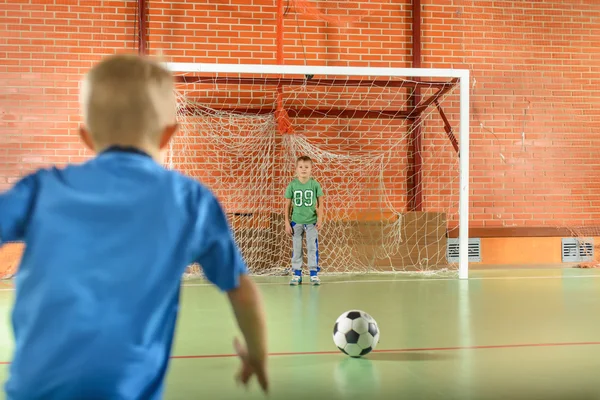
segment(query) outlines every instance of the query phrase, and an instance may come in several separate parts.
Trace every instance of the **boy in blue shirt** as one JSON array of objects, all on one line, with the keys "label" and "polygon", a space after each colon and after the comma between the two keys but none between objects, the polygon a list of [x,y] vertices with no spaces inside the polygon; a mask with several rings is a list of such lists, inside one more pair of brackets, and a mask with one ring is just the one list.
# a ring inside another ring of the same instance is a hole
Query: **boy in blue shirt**
[{"label": "boy in blue shirt", "polygon": [[15,281],[16,296],[12,317],[16,348],[5,388],[8,399],[161,399],[179,305],[180,280],[186,266],[194,262],[200,263],[208,280],[227,293],[248,349],[235,340],[234,346],[243,363],[236,379],[245,384],[255,374],[264,391],[268,389],[266,370],[266,329],[261,297],[247,274],[247,268],[234,241],[225,215],[215,196],[198,182],[163,168],[159,163],[161,152],[177,129],[172,75],[159,64],[143,57],[120,55],[107,58],[89,71],[83,83],[81,96],[84,119],[80,132],[83,142],[98,155],[82,165],[43,169],[23,178],[10,190],[0,195],[0,242],[25,241],[26,247]]}]

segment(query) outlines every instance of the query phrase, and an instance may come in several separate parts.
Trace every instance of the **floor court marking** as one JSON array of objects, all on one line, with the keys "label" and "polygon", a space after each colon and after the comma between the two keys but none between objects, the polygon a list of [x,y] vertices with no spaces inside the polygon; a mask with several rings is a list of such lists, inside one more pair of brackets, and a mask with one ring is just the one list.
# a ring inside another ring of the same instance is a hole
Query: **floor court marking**
[{"label": "floor court marking", "polygon": [[[451,351],[474,350],[497,349],[526,348],[557,347],[580,346],[591,346],[600,345],[600,342],[559,342],[557,343],[534,343],[514,344],[492,345],[468,346],[444,347],[416,348],[394,349],[388,349],[374,350],[373,353],[397,353],[420,352],[432,352]],[[340,351],[334,351],[297,352],[288,352],[270,353],[269,357],[286,356],[322,355],[328,355],[341,354]],[[172,356],[171,359],[205,359],[228,358],[238,357],[236,354],[217,354],[213,355],[194,355]]]},{"label": "floor court marking", "polygon": [[[322,281],[323,285],[339,284],[379,283],[386,282],[417,282],[450,281],[459,281],[459,278],[416,278],[412,279],[378,279],[360,280]],[[478,277],[468,278],[467,281],[490,280],[516,280],[539,279],[578,279],[589,278],[596,279],[600,278],[600,275],[580,275],[566,276],[559,275],[555,276],[529,276],[485,277]],[[257,285],[262,286],[282,285],[289,286],[289,282],[256,282]],[[183,287],[194,287],[213,286],[209,283],[193,283],[185,284],[184,282]]]},{"label": "floor court marking", "polygon": [[[600,342],[558,342],[554,343],[530,343],[514,344],[492,345],[466,346],[444,347],[415,348],[395,349],[387,349],[375,350],[371,353],[398,353],[421,352],[461,351],[468,350],[505,349],[528,348],[558,347],[587,346],[593,346],[600,345]],[[294,356],[319,355],[330,355],[341,354],[341,351],[315,351],[313,352],[281,352],[269,353],[269,357]],[[174,360],[181,359],[206,359],[229,358],[234,358],[238,355],[232,354],[193,355],[170,356],[170,359]],[[0,365],[9,365],[10,361],[0,361]]]},{"label": "floor court marking", "polygon": [[[324,285],[339,284],[379,283],[388,282],[427,282],[450,281],[459,281],[459,278],[416,278],[412,279],[380,279],[358,280],[322,281]],[[544,279],[599,279],[600,275],[577,275],[569,276],[557,275],[555,276],[515,276],[493,277],[475,277],[469,278],[465,281],[498,280],[521,280]],[[289,286],[289,282],[256,282],[257,285],[262,286],[272,286],[274,285]],[[198,287],[213,286],[211,283],[183,283],[182,287]],[[0,292],[7,291],[14,291],[14,286],[8,283],[4,283],[5,287],[0,287]]]}]

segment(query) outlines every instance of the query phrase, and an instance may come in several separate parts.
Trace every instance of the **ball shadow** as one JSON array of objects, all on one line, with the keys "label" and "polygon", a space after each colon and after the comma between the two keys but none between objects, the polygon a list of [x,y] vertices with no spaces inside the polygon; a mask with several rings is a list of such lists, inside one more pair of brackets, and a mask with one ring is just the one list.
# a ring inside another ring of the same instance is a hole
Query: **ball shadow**
[{"label": "ball shadow", "polygon": [[365,358],[374,361],[391,361],[395,362],[410,361],[439,361],[453,359],[455,358],[455,355],[451,353],[443,353],[421,352],[376,352],[365,356]]}]

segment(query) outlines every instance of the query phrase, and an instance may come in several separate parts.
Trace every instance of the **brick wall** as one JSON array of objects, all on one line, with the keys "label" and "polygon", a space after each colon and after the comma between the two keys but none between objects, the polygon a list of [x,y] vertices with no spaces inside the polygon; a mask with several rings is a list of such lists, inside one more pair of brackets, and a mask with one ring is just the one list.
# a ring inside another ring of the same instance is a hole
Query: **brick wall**
[{"label": "brick wall", "polygon": [[[600,26],[600,5],[596,0],[562,1],[423,0],[423,67],[471,68],[473,78],[471,152],[471,212],[475,224],[486,226],[565,225],[591,224],[600,219],[600,167],[595,150],[600,144]],[[0,0],[0,175],[0,188],[6,188],[30,170],[51,163],[79,162],[90,156],[78,141],[76,130],[79,122],[77,92],[82,72],[103,55],[135,49],[135,1],[105,1],[101,2],[81,1],[74,7],[63,1]],[[275,63],[275,0],[188,1],[150,1],[149,52],[162,54],[174,62]],[[382,0],[357,2],[345,1],[325,3],[323,13],[357,20],[341,28],[295,13],[289,6],[285,20],[285,63],[292,64],[408,67],[411,62],[411,9],[409,1]],[[424,208],[445,209],[452,200],[443,191],[447,166],[453,165],[451,148],[445,142],[440,120],[432,116],[426,123],[424,185]],[[451,121],[457,121],[457,107],[451,97],[444,106]],[[347,143],[342,136],[337,142],[342,150]],[[398,169],[406,168],[406,160],[398,162]]]},{"label": "brick wall", "polygon": [[596,153],[600,140],[600,45],[600,3],[592,0],[572,1],[428,1],[424,8],[424,66],[471,68],[474,80],[471,123],[472,129],[471,210],[474,220],[487,226],[570,225],[592,224],[600,218],[600,165]]},{"label": "brick wall", "polygon": [[93,5],[100,2],[80,1],[80,5],[72,6],[63,1],[0,0],[0,114],[0,190],[8,187],[24,174],[36,168],[53,163],[79,162],[89,155],[78,140],[77,129],[79,123],[78,90],[81,74],[103,55],[114,53],[125,48],[133,48],[135,1],[103,1],[102,7]]}]

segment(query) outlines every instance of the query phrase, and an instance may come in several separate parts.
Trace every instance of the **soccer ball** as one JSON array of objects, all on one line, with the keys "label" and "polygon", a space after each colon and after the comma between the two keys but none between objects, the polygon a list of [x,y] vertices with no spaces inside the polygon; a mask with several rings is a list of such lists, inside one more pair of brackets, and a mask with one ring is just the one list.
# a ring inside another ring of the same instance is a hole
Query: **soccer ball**
[{"label": "soccer ball", "polygon": [[374,350],[379,341],[380,334],[378,326],[375,320],[368,314],[359,310],[352,310],[344,313],[336,320],[333,330],[333,340],[338,349],[351,357],[356,358],[364,356]]}]

